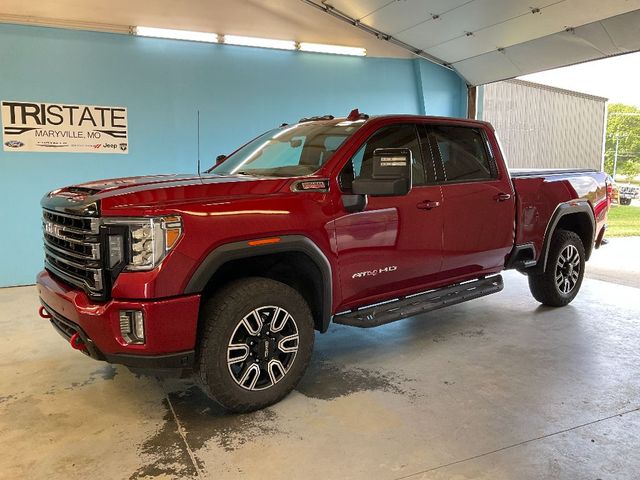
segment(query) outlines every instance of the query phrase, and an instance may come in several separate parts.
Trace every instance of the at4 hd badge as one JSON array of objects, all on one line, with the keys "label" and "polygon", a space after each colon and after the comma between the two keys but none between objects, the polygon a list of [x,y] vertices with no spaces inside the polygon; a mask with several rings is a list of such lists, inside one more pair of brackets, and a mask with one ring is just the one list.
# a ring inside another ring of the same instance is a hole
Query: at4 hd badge
[{"label": "at4 hd badge", "polygon": [[388,266],[379,268],[372,270],[365,271],[354,273],[352,276],[353,279],[359,278],[370,277],[374,277],[379,274],[388,273],[396,271],[398,267],[395,265]]}]

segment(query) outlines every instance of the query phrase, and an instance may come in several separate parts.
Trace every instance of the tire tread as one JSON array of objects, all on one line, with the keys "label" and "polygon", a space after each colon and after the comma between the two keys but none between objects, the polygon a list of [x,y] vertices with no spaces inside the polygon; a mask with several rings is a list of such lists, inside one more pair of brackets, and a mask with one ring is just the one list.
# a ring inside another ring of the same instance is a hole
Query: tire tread
[{"label": "tire tread", "polygon": [[[541,303],[548,306],[557,307],[565,306],[573,300],[579,291],[584,273],[585,263],[585,253],[584,246],[581,239],[575,232],[562,229],[558,229],[553,235],[549,249],[545,271],[539,274],[529,274],[528,277],[529,288],[534,298]],[[559,293],[555,284],[555,265],[556,259],[564,247],[570,243],[576,246],[581,258],[581,269],[577,285],[571,293],[566,296]]]},{"label": "tire tread", "polygon": [[[228,321],[238,321],[233,316],[238,305],[246,302],[246,300],[265,292],[271,293],[276,289],[286,293],[288,298],[300,304],[299,307],[305,310],[305,318],[295,318],[299,328],[311,328],[311,342],[307,346],[300,342],[296,362],[303,361],[302,368],[297,367],[301,377],[307,367],[313,346],[313,326],[311,313],[308,306],[302,297],[295,289],[275,280],[262,277],[247,277],[231,282],[217,291],[203,303],[200,314],[201,329],[197,352],[197,374],[200,386],[207,395],[227,410],[240,413],[253,411],[269,405],[248,401],[242,402],[236,394],[225,386],[220,375],[212,374],[212,370],[207,363],[211,361],[211,353],[219,346],[214,343],[224,337],[223,329]],[[287,395],[291,389],[284,389],[276,396],[269,400],[268,404],[276,403]],[[227,374],[226,365],[214,365],[214,369],[222,367]],[[295,380],[294,385],[298,383],[299,378]]]}]

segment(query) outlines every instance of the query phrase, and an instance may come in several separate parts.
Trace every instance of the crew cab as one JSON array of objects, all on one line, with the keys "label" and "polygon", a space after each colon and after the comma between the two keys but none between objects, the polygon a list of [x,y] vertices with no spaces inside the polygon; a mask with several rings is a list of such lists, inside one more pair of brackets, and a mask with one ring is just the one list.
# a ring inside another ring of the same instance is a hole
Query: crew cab
[{"label": "crew cab", "polygon": [[527,275],[533,297],[545,305],[560,307],[571,302],[580,289],[587,259],[603,239],[610,200],[605,173],[585,170],[509,171],[491,124],[473,120],[406,115],[367,116],[354,109],[347,118],[313,117],[268,131],[226,156],[222,155],[207,172],[195,175],[161,175],[102,180],[54,190],[42,199],[45,262],[36,282],[42,306],[40,312],[76,349],[97,360],[126,365],[134,370],[194,376],[210,397],[231,411],[253,411],[279,401],[295,387],[310,361],[315,332],[325,333],[332,323],[369,328],[501,291],[503,269],[515,269]]}]

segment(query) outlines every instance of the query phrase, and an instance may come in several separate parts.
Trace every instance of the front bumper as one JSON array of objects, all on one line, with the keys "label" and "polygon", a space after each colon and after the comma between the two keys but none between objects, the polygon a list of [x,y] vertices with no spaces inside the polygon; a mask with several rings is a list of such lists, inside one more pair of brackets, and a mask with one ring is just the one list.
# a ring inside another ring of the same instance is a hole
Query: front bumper
[{"label": "front bumper", "polygon": [[[83,291],[71,288],[51,275],[46,270],[37,276],[37,287],[41,302],[52,325],[63,337],[70,341],[75,333],[84,347],[80,351],[95,359],[125,365],[133,369],[140,370],[165,371],[170,370],[184,374],[193,367],[198,314],[200,295],[193,295],[157,300],[114,300],[104,303],[94,303]],[[120,310],[143,310],[145,325],[145,343],[141,345],[128,344],[120,334],[119,314]]]}]

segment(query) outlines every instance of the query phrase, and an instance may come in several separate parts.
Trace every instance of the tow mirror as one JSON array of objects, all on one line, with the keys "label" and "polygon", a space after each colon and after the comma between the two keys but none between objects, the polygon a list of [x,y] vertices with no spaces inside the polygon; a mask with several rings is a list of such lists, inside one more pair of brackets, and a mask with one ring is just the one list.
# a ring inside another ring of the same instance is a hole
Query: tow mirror
[{"label": "tow mirror", "polygon": [[412,154],[410,149],[404,148],[380,148],[373,151],[373,165],[371,178],[359,178],[354,180],[352,184],[352,190],[354,194],[359,195],[384,196],[398,196],[405,195],[411,190],[412,184]]}]

